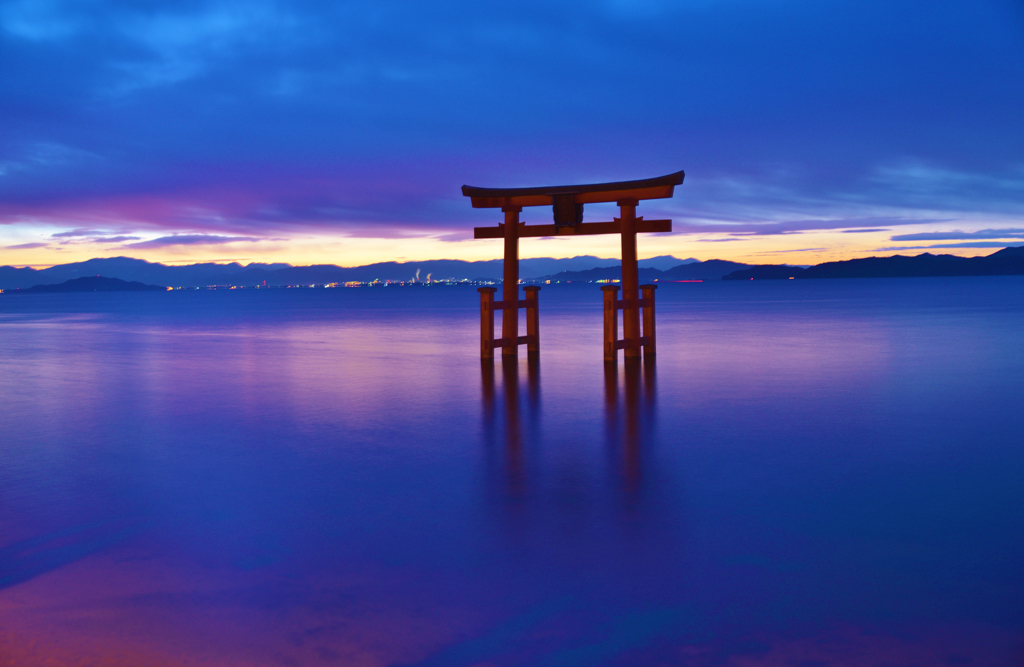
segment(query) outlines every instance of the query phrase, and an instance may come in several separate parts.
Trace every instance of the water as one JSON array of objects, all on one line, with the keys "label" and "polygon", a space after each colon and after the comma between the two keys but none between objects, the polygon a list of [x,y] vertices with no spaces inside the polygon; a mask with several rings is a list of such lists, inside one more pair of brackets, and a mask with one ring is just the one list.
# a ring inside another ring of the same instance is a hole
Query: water
[{"label": "water", "polygon": [[668,284],[658,290],[659,355],[655,367],[601,363],[601,294],[594,285],[547,286],[541,292],[541,362],[480,364],[477,291],[456,287],[1,296],[0,313],[0,665],[51,664],[286,665],[1015,665],[1024,662],[1024,426],[1019,414],[1024,388],[1024,278],[983,278]]}]

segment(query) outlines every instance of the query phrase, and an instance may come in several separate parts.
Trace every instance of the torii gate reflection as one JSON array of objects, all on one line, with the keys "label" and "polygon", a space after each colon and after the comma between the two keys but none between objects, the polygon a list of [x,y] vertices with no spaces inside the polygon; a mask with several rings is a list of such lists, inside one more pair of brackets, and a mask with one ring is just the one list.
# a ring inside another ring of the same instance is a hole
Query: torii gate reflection
[{"label": "torii gate reflection", "polygon": [[[528,358],[526,366],[525,407],[522,400],[520,373],[522,369],[516,357],[503,357],[501,364],[501,404],[497,399],[497,381],[494,362],[481,362],[484,427],[489,446],[502,458],[506,484],[505,491],[509,497],[522,497],[528,492],[529,476],[524,442],[537,441],[536,437],[524,436],[524,432],[541,430],[540,367],[537,358]],[[625,498],[633,499],[637,497],[643,485],[643,458],[645,441],[649,443],[656,425],[656,377],[655,364],[627,358],[620,372],[618,364],[607,364],[604,369],[605,441],[612,468],[620,475]]]},{"label": "torii gate reflection", "polygon": [[[517,357],[519,345],[527,344],[528,355],[539,355],[538,287],[526,287],[526,300],[519,300],[518,240],[522,237],[534,237],[617,233],[621,236],[622,281],[622,300],[616,298],[617,287],[605,287],[604,361],[616,361],[618,349],[624,349],[624,358],[641,358],[641,347],[645,358],[654,358],[656,346],[654,323],[654,285],[645,285],[642,300],[639,293],[636,234],[640,232],[671,232],[671,220],[646,220],[636,216],[636,207],[641,200],[673,197],[675,185],[681,185],[686,174],[679,172],[651,179],[596,184],[514,188],[482,188],[463,185],[463,195],[470,197],[474,208],[502,208],[506,220],[497,227],[476,227],[473,238],[504,238],[503,293],[501,301],[494,302],[495,288],[481,287],[481,358],[493,358],[493,348],[502,348],[502,356]],[[620,216],[611,222],[583,222],[584,204],[614,202],[620,207]],[[518,222],[523,206],[549,206],[553,207],[554,223],[547,225],[526,225]],[[518,336],[518,312],[521,307],[527,310],[527,336]],[[502,337],[494,339],[493,312],[502,310]],[[618,339],[617,311],[623,310],[623,339]],[[641,333],[641,307],[644,315]]]}]

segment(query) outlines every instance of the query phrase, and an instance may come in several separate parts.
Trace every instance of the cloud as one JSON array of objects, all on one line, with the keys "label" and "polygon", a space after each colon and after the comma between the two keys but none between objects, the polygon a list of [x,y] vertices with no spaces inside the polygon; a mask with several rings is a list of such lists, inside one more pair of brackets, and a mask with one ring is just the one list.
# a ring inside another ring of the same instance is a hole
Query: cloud
[{"label": "cloud", "polygon": [[698,223],[674,222],[674,232],[679,233],[726,233],[736,236],[755,236],[784,235],[818,231],[871,232],[890,231],[878,228],[879,223],[891,226],[928,224],[949,221],[945,218],[917,218],[880,216],[878,217],[863,217],[778,220]]},{"label": "cloud", "polygon": [[218,245],[239,242],[258,242],[268,240],[262,238],[242,236],[231,236],[195,234],[191,235],[172,235],[135,243],[127,244],[128,248],[149,249],[162,248],[172,246],[195,245]]},{"label": "cloud", "polygon": [[37,248],[48,247],[48,243],[42,242],[31,242],[33,243],[28,243],[16,245],[6,246],[6,249],[30,249]]},{"label": "cloud", "polygon": [[51,238],[58,238],[85,237],[103,236],[106,232],[96,230],[82,229],[74,229],[66,231],[52,234]]},{"label": "cloud", "polygon": [[915,250],[944,249],[967,248],[993,248],[1016,247],[1009,243],[994,241],[979,241],[977,242],[971,242],[929,245],[930,246],[900,246],[877,248],[876,251],[892,251]]},{"label": "cloud", "polygon": [[988,229],[971,232],[956,230],[948,232],[928,232],[891,236],[890,241],[918,241],[951,240],[994,239],[1024,238],[1024,229],[1016,228],[1008,228],[1006,229]]},{"label": "cloud", "polygon": [[887,228],[866,228],[864,229],[850,229],[842,230],[842,233],[867,233],[882,232],[886,232],[891,231]]},{"label": "cloud", "polygon": [[[268,2],[223,2],[182,8],[165,7],[156,11],[125,11],[118,14],[113,23],[115,37],[133,43],[137,54],[133,59],[114,62],[114,68],[121,74],[121,81],[109,90],[115,95],[123,95],[161,86],[170,86],[206,75],[213,69],[246,54],[259,55],[270,44],[279,49],[287,49],[302,27],[292,14],[283,12]],[[312,26],[305,26],[307,35],[314,33]]]},{"label": "cloud", "polygon": [[121,242],[137,240],[141,238],[137,236],[114,236],[112,237],[101,237],[90,239],[89,243],[121,243]]},{"label": "cloud", "polygon": [[67,16],[55,3],[43,2],[35,0],[23,0],[6,3],[0,11],[0,28],[10,34],[27,40],[36,41],[56,40],[74,34],[79,28],[78,21]]},{"label": "cloud", "polygon": [[139,240],[142,237],[127,235],[118,235],[110,236],[111,232],[80,228],[57,233],[51,234],[51,238],[60,239],[67,239],[60,242],[62,245],[84,243],[121,243],[127,241]]},{"label": "cloud", "polygon": [[37,142],[33,144],[21,146],[19,150],[9,151],[17,155],[14,159],[10,159],[0,162],[0,176],[12,176],[16,174],[25,175],[38,175],[43,172],[50,171],[69,170],[100,159],[99,155],[76,147],[52,142]]},{"label": "cloud", "polygon": [[780,254],[794,252],[809,252],[824,251],[829,250],[829,248],[823,247],[818,247],[816,248],[810,248],[794,249],[780,250],[762,251],[754,254]]},{"label": "cloud", "polygon": [[1020,168],[983,173],[950,170],[917,161],[878,167],[868,179],[867,194],[872,192],[877,196],[883,192],[889,200],[910,207],[929,209],[969,211],[986,210],[1020,214],[1024,212],[1024,172]]}]

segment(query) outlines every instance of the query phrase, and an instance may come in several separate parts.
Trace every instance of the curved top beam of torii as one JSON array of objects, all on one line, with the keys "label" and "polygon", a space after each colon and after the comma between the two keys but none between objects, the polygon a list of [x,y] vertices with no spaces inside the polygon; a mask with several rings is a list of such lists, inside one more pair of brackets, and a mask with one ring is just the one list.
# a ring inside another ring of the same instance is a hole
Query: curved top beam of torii
[{"label": "curved top beam of torii", "polygon": [[595,184],[549,186],[518,188],[484,188],[466,185],[461,186],[463,195],[471,198],[473,208],[502,208],[512,206],[528,207],[533,206],[554,205],[556,196],[572,195],[572,203],[579,205],[590,203],[615,202],[628,199],[641,200],[663,198],[671,198],[674,193],[674,187],[683,183],[685,174],[682,170],[671,174],[654,178],[638,180]]},{"label": "curved top beam of torii", "polygon": [[[550,186],[521,188],[482,188],[464,185],[462,191],[464,195],[470,197],[474,208],[501,208],[506,211],[519,210],[528,206],[553,206],[554,224],[519,225],[514,234],[518,237],[532,237],[620,233],[620,225],[617,221],[583,223],[583,205],[589,203],[614,202],[635,204],[641,200],[673,197],[675,185],[681,185],[686,173],[680,171],[669,175],[648,179],[596,184]],[[637,218],[634,232],[671,232],[671,220],[647,220]],[[501,224],[495,227],[475,227],[474,238],[503,238],[506,234]]]}]

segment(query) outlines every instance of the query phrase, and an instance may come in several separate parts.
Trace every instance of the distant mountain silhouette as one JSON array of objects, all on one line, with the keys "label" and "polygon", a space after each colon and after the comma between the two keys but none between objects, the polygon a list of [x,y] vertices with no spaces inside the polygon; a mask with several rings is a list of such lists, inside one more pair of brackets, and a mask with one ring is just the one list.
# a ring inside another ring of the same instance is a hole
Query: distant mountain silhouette
[{"label": "distant mountain silhouette", "polygon": [[678,266],[701,262],[695,258],[691,258],[684,260],[680,260],[672,256],[658,256],[652,258],[639,260],[638,263],[639,268],[652,268],[661,271],[665,271]]},{"label": "distant mountain silhouette", "polygon": [[[564,283],[597,281],[604,280],[623,280],[623,264],[616,264],[612,266],[599,266],[585,270],[566,270],[550,276],[543,276],[544,280],[557,281]],[[640,268],[640,283],[651,282],[664,273],[655,268]]]},{"label": "distant mountain silhouette", "polygon": [[1024,246],[1005,248],[987,256],[966,258],[950,255],[934,255],[926,253],[915,256],[872,257],[820,264],[808,268],[798,277],[803,278],[909,277],[970,276],[995,275],[1024,275]]},{"label": "distant mountain silhouette", "polygon": [[[642,263],[638,273],[641,283],[659,281],[690,280],[718,280],[725,274],[750,265],[722,260],[710,260],[702,262],[698,260],[687,260],[686,263],[674,265],[666,270],[659,270],[655,268],[644,268]],[[554,281],[568,282],[573,281],[621,280],[621,262],[610,266],[599,267],[582,271],[567,271],[543,277]]]},{"label": "distant mountain silhouette", "polygon": [[[292,266],[285,264],[221,264],[207,263],[173,266],[125,257],[95,259],[37,270],[30,268],[0,267],[0,289],[26,288],[43,284],[56,284],[81,277],[101,275],[126,281],[181,287],[203,287],[212,285],[267,286],[305,285],[353,281],[410,281],[418,274],[418,280],[469,280],[500,281],[502,277],[502,259],[471,262],[460,260],[433,260],[418,262],[385,262],[356,267],[344,267],[332,265]],[[686,280],[717,280],[727,276],[731,279],[889,277],[924,276],[1024,275],[1024,246],[1006,248],[986,257],[967,258],[948,255],[931,255],[876,257],[825,263],[807,268],[754,265],[715,259],[703,261],[662,256],[640,261],[640,280],[644,282]],[[561,259],[545,258],[520,260],[520,275],[523,280],[546,279],[565,281],[621,280],[621,263],[615,259],[605,259],[587,255]]]},{"label": "distant mountain silhouette", "polygon": [[[433,260],[417,262],[385,262],[357,267],[326,265],[296,267],[286,264],[251,264],[244,266],[238,263],[222,264],[206,263],[170,266],[127,257],[94,259],[37,270],[30,268],[0,267],[0,289],[25,288],[40,284],[53,284],[80,277],[100,275],[131,281],[185,287],[203,287],[213,285],[255,286],[264,282],[269,286],[295,285],[353,281],[367,282],[374,280],[409,281],[419,273],[419,281],[425,281],[430,274],[433,280],[453,279],[500,281],[502,276],[502,259],[473,262],[458,260]],[[569,258],[533,258],[520,260],[520,276],[527,280],[567,270],[584,270],[618,263],[617,260],[586,255]],[[662,256],[640,261],[641,266],[664,266],[694,261]]]},{"label": "distant mountain silhouette", "polygon": [[99,291],[107,292],[112,291],[166,291],[167,287],[161,286],[144,284],[139,282],[130,282],[118,279],[99,276],[91,276],[72,279],[59,284],[37,285],[27,289],[17,291],[24,293],[88,292]]},{"label": "distant mountain silhouette", "polygon": [[722,280],[781,279],[786,279],[800,277],[805,270],[804,268],[785,265],[756,265],[749,268],[733,272],[723,276]]},{"label": "distant mountain silhouette", "polygon": [[[207,263],[182,266],[170,266],[127,257],[90,259],[86,261],[54,266],[41,270],[0,267],[0,288],[9,289],[19,287],[24,288],[42,284],[55,284],[81,277],[102,275],[127,281],[138,281],[143,283],[182,286],[203,286],[213,284],[224,284],[227,277],[244,269],[239,263],[221,264]],[[272,267],[288,266],[283,264],[273,265],[265,264],[255,266]]]},{"label": "distant mountain silhouette", "polygon": [[717,280],[731,272],[749,267],[751,265],[724,260],[713,259],[709,260],[677,266],[664,272],[659,278],[660,281],[689,280]]}]

